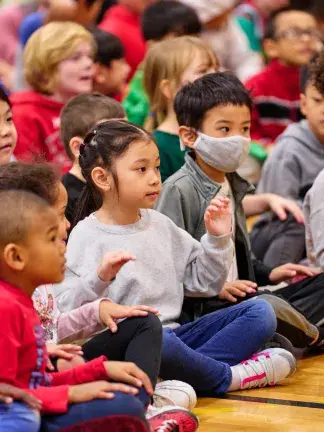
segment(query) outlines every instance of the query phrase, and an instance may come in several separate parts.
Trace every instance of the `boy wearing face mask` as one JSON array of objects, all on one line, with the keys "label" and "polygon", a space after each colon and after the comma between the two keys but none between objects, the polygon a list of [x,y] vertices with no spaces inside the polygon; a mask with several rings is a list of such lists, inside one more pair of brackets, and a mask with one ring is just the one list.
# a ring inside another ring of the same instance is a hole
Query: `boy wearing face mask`
[{"label": "boy wearing face mask", "polygon": [[[246,204],[246,195],[253,191],[253,187],[239,176],[236,172],[249,153],[252,100],[240,80],[231,73],[227,72],[207,75],[183,87],[176,96],[174,107],[180,127],[179,132],[182,145],[191,148],[185,158],[185,165],[165,182],[156,209],[168,216],[179,226],[191,234],[198,241],[206,231],[203,216],[210,200],[217,195],[228,196],[232,203],[232,234],[235,245],[235,255],[226,283],[218,298],[206,301],[188,300],[184,310],[190,315],[204,314],[229,305],[252,296],[264,297],[274,307],[278,321],[278,331],[289,339],[294,346],[302,348],[319,343],[324,339],[324,329],[315,326],[323,316],[321,300],[323,293],[324,274],[317,276],[318,272],[299,265],[289,264],[276,268],[267,267],[252,257],[244,212],[251,203]],[[280,295],[265,294],[259,296],[256,287],[279,283],[298,275],[308,276],[305,280],[277,291]],[[294,305],[298,306],[303,313],[307,311],[309,320],[295,309]],[[312,307],[308,308],[312,300]],[[301,297],[304,301],[299,303]]]}]

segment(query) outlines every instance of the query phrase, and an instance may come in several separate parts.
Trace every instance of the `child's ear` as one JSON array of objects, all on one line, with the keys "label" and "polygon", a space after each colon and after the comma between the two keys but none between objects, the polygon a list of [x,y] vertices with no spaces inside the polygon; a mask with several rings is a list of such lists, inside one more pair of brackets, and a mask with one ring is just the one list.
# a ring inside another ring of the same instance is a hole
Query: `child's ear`
[{"label": "child's ear", "polygon": [[159,88],[164,97],[170,101],[173,101],[175,95],[174,90],[170,81],[165,79],[160,82]]},{"label": "child's ear", "polygon": [[302,113],[306,118],[308,114],[307,107],[306,97],[305,94],[302,93],[300,96],[300,109]]},{"label": "child's ear", "polygon": [[73,155],[74,159],[78,160],[80,153],[79,151],[81,143],[83,142],[83,139],[80,137],[74,137],[70,140],[69,145],[69,147]]},{"label": "child's ear", "polygon": [[267,38],[269,39],[265,39],[263,43],[264,50],[268,58],[273,59],[274,59],[278,58],[279,54],[278,52],[277,41]]},{"label": "child's ear", "polygon": [[25,251],[23,247],[17,245],[12,243],[10,243],[4,248],[3,257],[4,261],[8,267],[15,271],[23,271],[26,265],[28,256],[27,257],[27,252]]},{"label": "child's ear", "polygon": [[92,180],[97,187],[101,190],[105,192],[107,192],[111,190],[112,189],[113,181],[112,175],[105,170],[105,169],[100,167],[96,167],[91,171],[91,176]]},{"label": "child's ear", "polygon": [[179,137],[181,142],[187,147],[193,148],[193,146],[195,142],[197,139],[197,133],[193,130],[190,128],[186,126],[180,126],[179,131]]}]

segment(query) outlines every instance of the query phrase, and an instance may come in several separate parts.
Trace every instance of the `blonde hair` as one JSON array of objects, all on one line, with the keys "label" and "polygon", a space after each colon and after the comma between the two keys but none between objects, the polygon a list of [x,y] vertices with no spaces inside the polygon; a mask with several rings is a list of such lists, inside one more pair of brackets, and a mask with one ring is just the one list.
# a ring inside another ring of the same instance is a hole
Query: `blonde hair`
[{"label": "blonde hair", "polygon": [[184,36],[173,39],[162,41],[155,44],[150,48],[144,62],[144,76],[143,80],[144,88],[148,96],[150,105],[150,113],[145,123],[145,129],[151,132],[162,122],[167,113],[168,100],[162,93],[160,89],[160,83],[164,80],[169,80],[176,90],[180,85],[183,74],[190,65],[197,52],[202,53],[206,58],[207,67],[215,67],[215,72],[219,64],[217,57],[209,46],[198,37]]},{"label": "blonde hair", "polygon": [[24,75],[27,82],[34,90],[40,93],[50,95],[55,92],[57,84],[57,71],[59,63],[70,56],[80,42],[89,42],[93,48],[95,54],[96,45],[92,34],[80,25],[73,22],[52,22],[38,29],[29,39],[24,50],[23,57]]}]

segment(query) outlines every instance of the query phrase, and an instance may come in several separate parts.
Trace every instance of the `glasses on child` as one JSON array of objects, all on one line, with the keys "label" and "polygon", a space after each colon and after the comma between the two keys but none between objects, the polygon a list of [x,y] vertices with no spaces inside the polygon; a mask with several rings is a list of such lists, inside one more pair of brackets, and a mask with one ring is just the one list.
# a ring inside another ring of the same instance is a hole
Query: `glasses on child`
[{"label": "glasses on child", "polygon": [[317,29],[316,28],[306,29],[294,28],[290,28],[285,30],[284,30],[277,35],[276,39],[285,39],[294,42],[299,40],[306,36],[313,40],[318,42],[322,40],[322,36],[321,32]]}]

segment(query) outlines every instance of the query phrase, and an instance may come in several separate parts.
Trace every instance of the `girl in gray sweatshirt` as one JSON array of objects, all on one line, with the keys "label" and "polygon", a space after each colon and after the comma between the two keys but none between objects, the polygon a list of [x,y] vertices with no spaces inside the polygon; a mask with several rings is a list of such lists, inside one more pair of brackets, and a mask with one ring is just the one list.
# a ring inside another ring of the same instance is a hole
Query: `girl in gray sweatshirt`
[{"label": "girl in gray sweatshirt", "polygon": [[[204,215],[207,232],[199,242],[178,227],[168,218],[152,209],[161,189],[158,149],[151,136],[142,129],[123,120],[112,120],[100,124],[88,134],[80,149],[80,165],[87,185],[80,200],[77,217],[79,222],[72,232],[67,246],[67,270],[64,284],[56,286],[55,293],[60,311],[65,312],[102,297],[107,297],[121,304],[146,304],[157,308],[164,327],[162,357],[160,376],[165,379],[178,379],[188,382],[199,391],[218,393],[273,384],[286,378],[295,370],[295,360],[291,354],[281,349],[269,349],[254,355],[262,345],[272,337],[276,328],[276,318],[270,305],[262,300],[249,301],[203,317],[192,323],[180,325],[179,321],[184,295],[212,297],[217,295],[223,287],[233,260],[233,250],[230,201],[226,198],[214,198]],[[128,252],[121,253],[120,271],[112,282],[105,274],[105,253],[123,249]],[[101,261],[100,278],[97,269]]]}]

